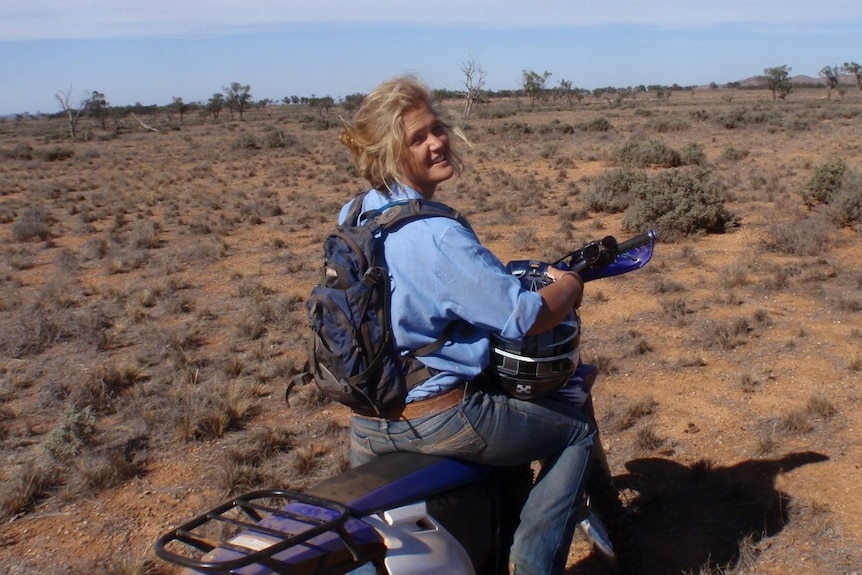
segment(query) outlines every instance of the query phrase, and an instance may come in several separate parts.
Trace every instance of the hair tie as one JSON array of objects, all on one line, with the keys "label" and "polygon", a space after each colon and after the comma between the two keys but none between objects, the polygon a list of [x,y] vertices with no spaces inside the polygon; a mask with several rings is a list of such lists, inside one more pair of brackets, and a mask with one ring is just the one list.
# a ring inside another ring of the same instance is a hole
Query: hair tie
[{"label": "hair tie", "polygon": [[355,140],[353,136],[348,129],[345,128],[339,135],[339,139],[343,144],[352,149],[356,149],[356,144]]}]

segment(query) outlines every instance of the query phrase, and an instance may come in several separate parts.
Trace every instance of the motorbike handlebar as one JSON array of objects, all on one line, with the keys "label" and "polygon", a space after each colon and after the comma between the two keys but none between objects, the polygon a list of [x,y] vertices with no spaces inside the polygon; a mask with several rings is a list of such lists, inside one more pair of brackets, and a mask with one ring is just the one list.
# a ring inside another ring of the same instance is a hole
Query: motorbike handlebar
[{"label": "motorbike handlebar", "polygon": [[617,253],[623,253],[655,241],[656,239],[656,234],[653,230],[649,230],[621,243],[617,245]]},{"label": "motorbike handlebar", "polygon": [[[592,242],[547,265],[564,268],[579,273],[584,281],[628,273],[645,265],[652,255],[652,248],[657,238],[656,233],[652,230],[645,232],[619,243],[613,236],[608,236],[599,241]],[[516,267],[524,262],[511,262],[510,267]]]}]

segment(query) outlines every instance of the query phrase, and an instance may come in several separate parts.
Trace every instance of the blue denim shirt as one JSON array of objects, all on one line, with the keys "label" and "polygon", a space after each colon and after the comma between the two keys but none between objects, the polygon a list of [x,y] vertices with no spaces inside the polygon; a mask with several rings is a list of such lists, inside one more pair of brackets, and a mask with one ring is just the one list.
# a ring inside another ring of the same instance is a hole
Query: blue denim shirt
[{"label": "blue denim shirt", "polygon": [[[408,401],[421,399],[441,393],[451,386],[475,378],[488,364],[490,357],[490,332],[499,332],[509,339],[521,339],[535,322],[543,302],[539,294],[522,289],[518,280],[506,272],[504,264],[480,243],[473,231],[450,218],[434,217],[410,222],[388,236],[384,243],[384,253],[390,276],[392,289],[391,312],[395,345],[404,353],[435,341],[451,321],[460,322],[451,340],[436,352],[418,358],[426,365],[440,372],[410,391]],[[392,201],[403,199],[425,199],[418,191],[398,185],[389,196],[373,191],[364,197],[363,211],[380,208]],[[343,222],[349,208],[350,202],[341,209],[338,222]]]}]

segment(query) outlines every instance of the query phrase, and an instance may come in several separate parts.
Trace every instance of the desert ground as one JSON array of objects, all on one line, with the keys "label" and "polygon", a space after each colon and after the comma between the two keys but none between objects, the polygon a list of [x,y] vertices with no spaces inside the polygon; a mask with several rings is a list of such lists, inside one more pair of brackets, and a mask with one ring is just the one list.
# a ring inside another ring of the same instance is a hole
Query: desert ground
[{"label": "desert ground", "polygon": [[[28,118],[0,123],[0,544],[0,572],[12,574],[173,574],[151,551],[156,536],[236,494],[257,487],[303,488],[346,467],[347,409],[323,400],[312,386],[296,388],[285,402],[285,386],[304,364],[307,326],[304,301],[318,277],[322,242],[342,204],[363,188],[338,140],[340,108],[313,110],[299,104],[247,111],[243,119],[194,115],[109,118],[105,127],[85,118],[72,142],[67,118]],[[490,99],[462,118],[463,101],[440,102],[473,145],[463,148],[467,169],[434,196],[466,213],[481,240],[502,259],[552,259],[608,234],[622,240],[652,225],[602,203],[611,172],[653,178],[695,170],[726,213],[721,229],[666,229],[648,266],[636,273],[586,284],[582,356],[602,369],[594,400],[616,482],[632,513],[646,558],[644,574],[862,574],[862,410],[862,221],[862,96],[854,89],[828,99],[825,90],[807,89],[775,101],[767,90],[708,90],[578,102]],[[844,166],[844,204],[811,200],[829,166]],[[634,161],[623,152],[644,145],[680,152],[680,162]],[[583,542],[572,547],[569,574],[603,574]]]}]

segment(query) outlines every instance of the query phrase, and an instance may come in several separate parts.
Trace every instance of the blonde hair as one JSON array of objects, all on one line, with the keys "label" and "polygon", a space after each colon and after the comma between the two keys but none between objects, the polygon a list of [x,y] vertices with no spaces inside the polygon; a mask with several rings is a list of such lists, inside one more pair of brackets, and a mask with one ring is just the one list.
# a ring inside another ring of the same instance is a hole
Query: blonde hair
[{"label": "blonde hair", "polygon": [[402,119],[406,113],[425,106],[439,119],[450,140],[449,160],[458,175],[463,170],[463,162],[452,144],[453,136],[466,140],[460,130],[455,130],[442,120],[431,103],[431,93],[428,87],[414,77],[402,76],[384,82],[366,96],[351,122],[346,121],[339,140],[349,149],[353,163],[362,176],[376,189],[385,192],[389,191],[394,183],[405,185],[408,179],[403,170],[401,159],[405,145]]}]

